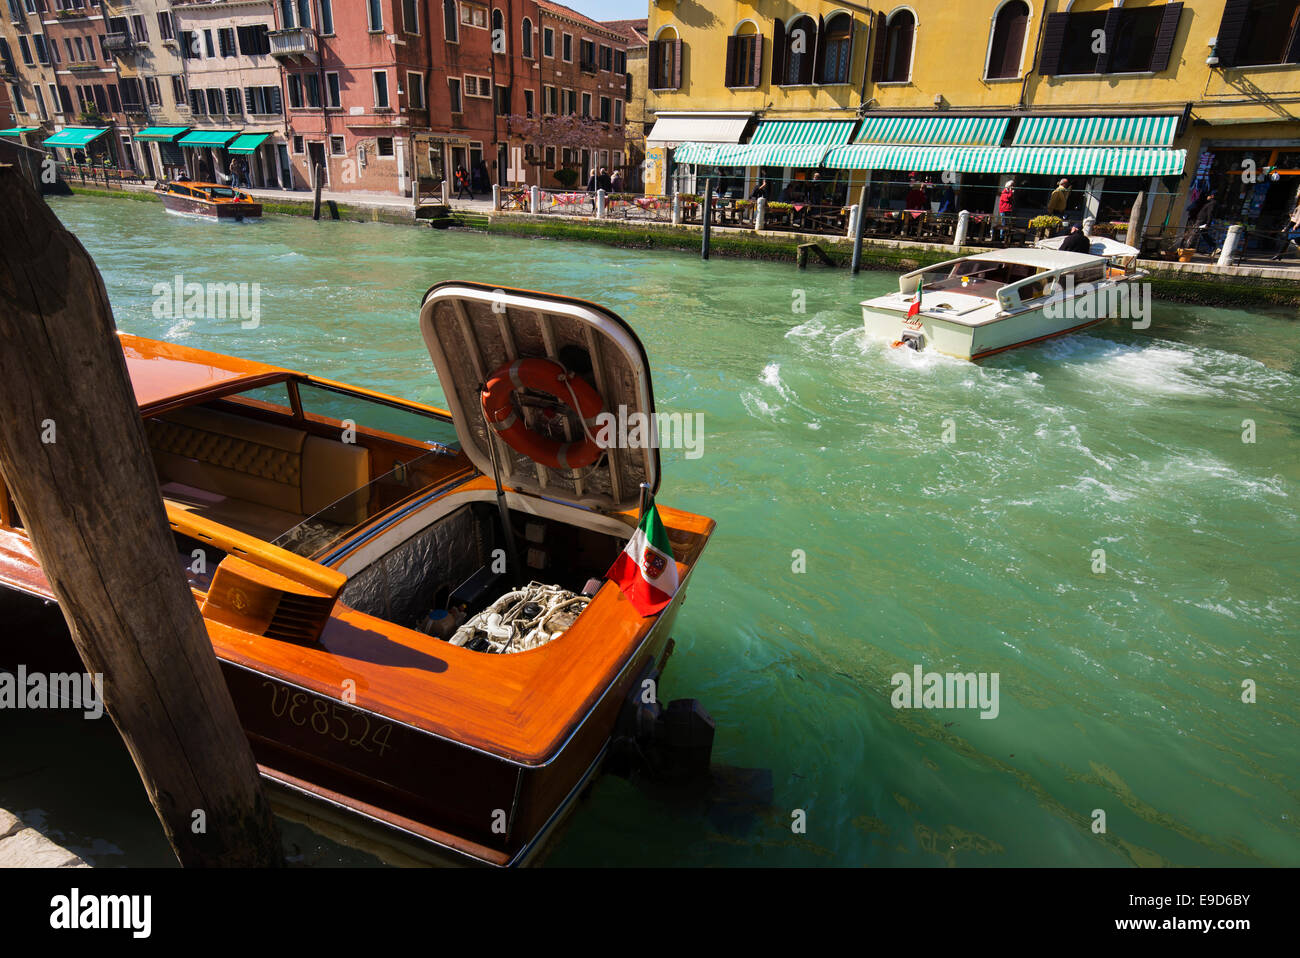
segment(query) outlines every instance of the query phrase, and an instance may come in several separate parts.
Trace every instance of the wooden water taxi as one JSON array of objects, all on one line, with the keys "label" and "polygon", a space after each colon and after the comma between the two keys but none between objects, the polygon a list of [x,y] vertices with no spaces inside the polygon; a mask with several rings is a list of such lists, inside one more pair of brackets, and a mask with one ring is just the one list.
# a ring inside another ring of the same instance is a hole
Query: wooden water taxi
[{"label": "wooden water taxi", "polygon": [[[673,623],[715,524],[705,517],[659,505],[681,584],[667,607],[644,618],[606,573],[637,526],[643,485],[652,493],[661,481],[657,448],[585,448],[583,417],[590,418],[589,400],[653,416],[654,403],[648,359],[634,331],[609,310],[582,300],[468,283],[443,283],[425,294],[419,325],[447,399],[447,411],[277,367],[120,334],[175,545],[262,775],[280,797],[447,860],[503,866],[532,861],[606,761],[640,754],[663,776],[682,778],[708,769],[713,723],[698,703],[645,701],[671,653]],[[54,598],[11,497],[0,487],[0,585],[45,600]],[[560,397],[517,384],[520,359],[558,370]],[[513,405],[488,411],[488,393]],[[504,377],[516,387],[483,388]]]},{"label": "wooden water taxi", "polygon": [[250,198],[248,194],[228,186],[214,183],[159,181],[155,188],[167,210],[175,213],[202,216],[219,220],[231,220],[238,221],[260,218],[262,211],[261,204]]},{"label": "wooden water taxi", "polygon": [[928,350],[973,362],[1019,347],[1087,329],[1113,318],[1123,318],[1135,306],[1149,308],[1149,291],[1137,289],[1134,282],[1148,275],[1135,266],[1138,250],[1105,238],[1093,238],[1089,253],[1063,252],[1057,249],[1063,236],[1043,241],[1033,249],[1006,249],[961,257],[903,274],[897,292],[861,303],[867,333],[918,351]]}]

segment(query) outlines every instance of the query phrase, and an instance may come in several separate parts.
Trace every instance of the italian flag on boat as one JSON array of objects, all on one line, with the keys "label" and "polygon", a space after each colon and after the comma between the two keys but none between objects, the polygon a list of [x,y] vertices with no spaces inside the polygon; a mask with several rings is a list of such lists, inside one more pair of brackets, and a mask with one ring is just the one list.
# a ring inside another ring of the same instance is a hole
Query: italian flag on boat
[{"label": "italian flag on boat", "polygon": [[923,283],[918,282],[915,298],[915,300],[909,308],[905,318],[910,319],[919,313],[921,309]]},{"label": "italian flag on boat", "polygon": [[668,605],[678,588],[677,568],[672,548],[652,498],[648,498],[647,508],[636,531],[605,577],[615,582],[640,614],[645,617],[656,614]]}]

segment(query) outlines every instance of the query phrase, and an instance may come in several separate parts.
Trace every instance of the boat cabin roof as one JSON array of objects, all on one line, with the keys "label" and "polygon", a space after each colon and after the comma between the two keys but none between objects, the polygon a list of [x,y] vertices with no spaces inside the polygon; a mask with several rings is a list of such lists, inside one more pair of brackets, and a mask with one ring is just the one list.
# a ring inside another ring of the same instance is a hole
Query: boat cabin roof
[{"label": "boat cabin roof", "polygon": [[1091,264],[1102,258],[1096,255],[1035,248],[1012,248],[974,254],[961,258],[965,260],[1029,265],[1041,270],[1055,270]]},{"label": "boat cabin roof", "polygon": [[118,333],[136,398],[143,413],[156,413],[177,405],[187,404],[206,396],[213,397],[287,379],[294,375],[293,371],[270,365],[209,352],[195,348]]}]

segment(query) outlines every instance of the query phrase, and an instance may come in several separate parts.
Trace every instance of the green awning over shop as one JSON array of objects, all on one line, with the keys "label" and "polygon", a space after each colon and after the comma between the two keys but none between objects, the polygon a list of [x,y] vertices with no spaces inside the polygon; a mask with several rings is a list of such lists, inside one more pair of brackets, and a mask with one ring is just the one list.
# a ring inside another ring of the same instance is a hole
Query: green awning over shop
[{"label": "green awning over shop", "polygon": [[750,166],[750,158],[755,155],[757,149],[747,144],[707,143],[699,142],[686,142],[675,148],[673,155],[675,162],[701,165],[720,166]]},{"label": "green awning over shop", "polygon": [[1066,175],[1081,176],[1169,176],[1182,174],[1186,161],[1186,151],[1165,149],[1087,148],[908,147],[879,144],[852,144],[832,149],[824,161],[828,168],[851,170],[887,170],[921,172],[948,171],[970,173]]},{"label": "green awning over shop", "polygon": [[181,138],[178,142],[181,147],[216,147],[221,149],[241,135],[239,130],[192,130]]},{"label": "green awning over shop", "polygon": [[57,147],[72,148],[83,147],[108,132],[108,128],[67,127],[44,140],[42,145],[46,147]]},{"label": "green awning over shop", "polygon": [[192,128],[182,126],[180,127],[148,127],[134,134],[135,140],[143,140],[173,142]]},{"label": "green awning over shop", "polygon": [[241,135],[230,144],[227,149],[232,153],[243,154],[252,154],[269,137],[269,133],[246,133]]},{"label": "green awning over shop", "polygon": [[999,146],[1010,121],[1008,117],[886,117],[868,116],[863,121],[854,142],[861,144],[887,144],[921,146]]},{"label": "green awning over shop", "polygon": [[762,120],[750,141],[744,165],[783,167],[815,167],[820,165],[829,149],[849,142],[857,121],[850,120]]},{"label": "green awning over shop", "polygon": [[759,123],[748,145],[839,145],[847,143],[851,137],[855,121],[816,120],[812,121],[788,120],[764,120]]},{"label": "green awning over shop", "polygon": [[825,163],[828,168],[847,170],[876,170],[936,171],[949,169],[954,149],[950,147],[905,146],[884,144],[852,144],[832,149],[826,158]]},{"label": "green awning over shop", "polygon": [[35,131],[40,128],[32,127],[14,127],[12,128],[0,130],[0,136],[18,137],[24,134]]},{"label": "green awning over shop", "polygon": [[1115,146],[1138,147],[1169,147],[1173,143],[1180,117],[1176,115],[1118,117],[1025,117],[1020,122],[1011,146],[1068,146],[1091,147]]},{"label": "green awning over shop", "polygon": [[1186,161],[1186,151],[1167,149],[1113,148],[1054,148],[1013,147],[1004,149],[954,149],[953,169],[959,172],[1010,173],[1039,174],[1057,176],[1169,176],[1182,174]]}]

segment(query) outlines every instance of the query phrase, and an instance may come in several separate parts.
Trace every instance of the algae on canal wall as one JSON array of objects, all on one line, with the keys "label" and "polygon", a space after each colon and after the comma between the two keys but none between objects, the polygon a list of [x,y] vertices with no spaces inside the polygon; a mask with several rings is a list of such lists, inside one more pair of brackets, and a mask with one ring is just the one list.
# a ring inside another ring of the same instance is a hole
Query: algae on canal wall
[{"label": "algae on canal wall", "polygon": [[[458,211],[452,214],[452,224],[497,235],[592,242],[619,248],[650,249],[698,253],[701,244],[700,227],[691,225],[645,224],[632,221],[601,221]],[[1300,270],[1295,279],[1180,269],[1145,260],[1141,265],[1149,271],[1153,296],[1165,300],[1211,306],[1300,306]],[[849,267],[853,245],[847,237],[717,229],[711,233],[710,253],[723,257],[778,262],[794,265],[800,243],[816,242],[837,267]],[[862,268],[876,271],[905,272],[953,258],[952,247],[866,239],[863,245]],[[322,218],[404,225],[418,224],[412,209],[322,202]],[[264,213],[310,217],[313,206],[310,200],[263,200]],[[115,198],[154,199],[153,191],[91,189],[74,186],[73,194]],[[983,248],[966,248],[960,252],[976,252]]]}]

